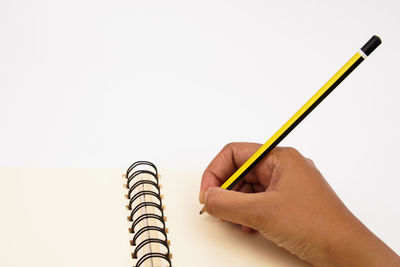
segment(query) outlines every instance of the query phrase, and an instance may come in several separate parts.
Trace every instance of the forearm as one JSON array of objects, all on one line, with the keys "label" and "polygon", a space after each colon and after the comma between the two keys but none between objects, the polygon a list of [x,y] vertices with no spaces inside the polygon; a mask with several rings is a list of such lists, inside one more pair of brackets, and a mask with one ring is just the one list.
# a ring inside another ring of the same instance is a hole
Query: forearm
[{"label": "forearm", "polygon": [[345,222],[343,224],[337,231],[330,233],[330,240],[326,241],[321,254],[321,259],[314,265],[319,266],[361,266],[365,267],[372,266],[376,267],[381,266],[389,267],[392,266],[400,266],[400,257],[391,249],[359,221],[358,219],[351,215],[351,218]]}]

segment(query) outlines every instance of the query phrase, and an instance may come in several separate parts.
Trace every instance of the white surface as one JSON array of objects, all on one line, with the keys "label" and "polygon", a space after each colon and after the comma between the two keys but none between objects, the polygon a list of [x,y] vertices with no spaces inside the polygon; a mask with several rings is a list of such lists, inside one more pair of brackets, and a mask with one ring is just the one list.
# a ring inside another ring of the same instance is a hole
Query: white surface
[{"label": "white surface", "polygon": [[383,44],[354,72],[308,117],[281,144],[295,147],[313,160],[348,206],[369,227],[400,254],[400,211],[396,204],[400,203],[398,164],[400,147],[398,65],[400,58],[400,1],[371,1],[209,1],[51,1],[1,0],[0,6],[0,166],[79,166],[83,167],[114,166],[124,167],[138,158],[152,160],[159,166],[203,169],[224,144],[231,141],[245,141],[264,142],[375,33],[382,38]]}]

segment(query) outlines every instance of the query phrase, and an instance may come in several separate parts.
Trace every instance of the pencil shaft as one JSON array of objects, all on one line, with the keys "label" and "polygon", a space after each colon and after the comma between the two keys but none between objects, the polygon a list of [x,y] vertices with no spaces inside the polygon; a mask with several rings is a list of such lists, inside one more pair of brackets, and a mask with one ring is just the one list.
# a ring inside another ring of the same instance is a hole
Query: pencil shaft
[{"label": "pencil shaft", "polygon": [[260,161],[288,135],[306,116],[344,80],[364,59],[360,52],[357,52],[340,70],[297,111],[274,135],[263,145],[239,168],[221,187],[221,188],[230,190]]}]

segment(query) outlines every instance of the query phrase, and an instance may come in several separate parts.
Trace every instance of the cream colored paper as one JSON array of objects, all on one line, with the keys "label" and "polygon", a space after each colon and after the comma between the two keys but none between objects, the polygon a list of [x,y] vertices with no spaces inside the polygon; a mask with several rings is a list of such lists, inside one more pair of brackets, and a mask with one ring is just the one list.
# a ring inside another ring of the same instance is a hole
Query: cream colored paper
[{"label": "cream colored paper", "polygon": [[[63,267],[88,266],[103,267],[108,266],[133,266],[135,261],[130,257],[133,250],[128,241],[133,236],[127,231],[131,223],[127,221],[128,212],[125,207],[128,203],[124,196],[126,189],[122,188],[125,181],[120,175],[125,171],[121,169],[0,169],[0,266],[14,267],[31,266],[59,266]],[[241,231],[235,226],[228,223],[224,223],[206,214],[199,217],[201,206],[198,202],[198,194],[201,172],[165,171],[161,169],[161,192],[164,196],[163,203],[166,207],[164,212],[167,217],[166,225],[169,229],[168,238],[171,242],[172,264],[177,267],[250,266],[308,266],[292,255],[270,243],[257,234],[248,234]]]}]

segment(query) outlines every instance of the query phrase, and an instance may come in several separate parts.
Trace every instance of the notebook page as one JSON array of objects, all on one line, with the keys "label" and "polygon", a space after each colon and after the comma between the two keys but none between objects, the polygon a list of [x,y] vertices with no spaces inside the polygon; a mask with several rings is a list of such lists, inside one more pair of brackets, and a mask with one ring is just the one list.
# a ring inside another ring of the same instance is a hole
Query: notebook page
[{"label": "notebook page", "polygon": [[222,222],[218,219],[214,218],[207,214],[199,215],[199,212],[202,207],[198,201],[198,194],[202,172],[165,170],[160,170],[161,177],[160,182],[163,186],[162,194],[165,194],[165,202],[166,208],[165,213],[168,218],[166,223],[170,230],[169,238],[171,242],[170,250],[173,255],[172,261],[175,266],[207,267],[220,266],[238,267],[247,266],[258,267],[275,266],[311,266],[306,263],[301,261],[295,256],[280,248],[265,239],[257,233],[246,233],[242,231],[236,226],[226,222]]},{"label": "notebook page", "polygon": [[[116,169],[0,169],[0,210],[2,211],[0,233],[0,266],[20,267],[29,266],[133,266],[135,261],[131,257],[134,248],[128,244],[133,234],[127,233],[131,223],[127,221],[128,212],[125,207],[128,201],[124,197],[123,181],[120,176],[126,170]],[[168,238],[171,242],[172,266],[308,266],[292,255],[270,243],[258,235],[244,233],[234,226],[220,221],[206,214],[199,216],[198,212],[201,207],[197,199],[201,172],[162,171],[160,182],[163,186],[161,192],[164,196],[163,203],[166,207],[164,213],[167,217],[166,225],[169,229]]]},{"label": "notebook page", "polygon": [[15,267],[35,266],[46,267],[86,267],[91,266],[102,267],[119,266],[124,267],[133,266],[133,261],[131,257],[132,248],[129,243],[129,236],[122,182],[120,169],[0,169],[0,266]]}]

